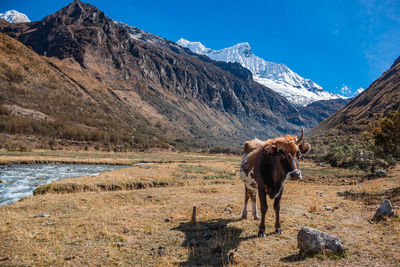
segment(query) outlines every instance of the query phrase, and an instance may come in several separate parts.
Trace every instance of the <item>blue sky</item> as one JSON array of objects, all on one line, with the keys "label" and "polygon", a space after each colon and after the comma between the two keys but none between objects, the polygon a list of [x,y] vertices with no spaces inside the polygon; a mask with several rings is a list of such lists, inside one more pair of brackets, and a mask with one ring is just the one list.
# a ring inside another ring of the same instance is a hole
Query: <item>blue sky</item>
[{"label": "blue sky", "polygon": [[[233,45],[239,42],[249,42],[255,54],[267,60],[284,64],[305,78],[309,78],[321,85],[327,91],[340,92],[343,87],[354,93],[360,87],[365,88],[387,70],[400,54],[400,1],[348,0],[286,0],[278,1],[274,0],[220,1],[214,0],[180,1],[108,0],[84,0],[105,12],[108,17],[135,26],[173,41],[182,37],[191,41],[200,41],[206,46],[213,49],[219,49]],[[39,0],[33,1],[11,0],[0,0],[0,12],[13,9],[26,14],[32,20],[39,20],[47,15],[55,12],[72,1],[56,0]]]}]

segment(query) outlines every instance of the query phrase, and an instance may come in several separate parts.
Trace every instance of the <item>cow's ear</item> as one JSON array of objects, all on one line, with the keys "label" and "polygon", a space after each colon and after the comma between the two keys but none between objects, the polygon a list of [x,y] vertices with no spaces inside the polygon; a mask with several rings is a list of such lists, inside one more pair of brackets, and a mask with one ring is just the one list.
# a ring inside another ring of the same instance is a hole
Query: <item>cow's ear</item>
[{"label": "cow's ear", "polygon": [[264,148],[264,152],[269,155],[277,155],[277,149],[276,145],[272,144],[273,145],[269,145]]},{"label": "cow's ear", "polygon": [[299,150],[300,150],[302,154],[304,154],[308,152],[310,150],[311,146],[309,143],[303,143],[299,145]]}]

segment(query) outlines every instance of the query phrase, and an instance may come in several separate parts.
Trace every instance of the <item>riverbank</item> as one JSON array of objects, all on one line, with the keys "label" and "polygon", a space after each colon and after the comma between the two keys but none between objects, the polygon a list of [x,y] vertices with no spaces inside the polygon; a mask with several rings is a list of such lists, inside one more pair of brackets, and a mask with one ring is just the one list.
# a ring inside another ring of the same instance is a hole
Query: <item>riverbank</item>
[{"label": "riverbank", "polygon": [[[270,234],[264,238],[256,238],[258,221],[240,219],[244,195],[243,183],[239,180],[239,169],[240,157],[236,156],[193,154],[164,154],[154,153],[133,154],[117,153],[99,155],[96,159],[126,160],[132,163],[137,160],[161,161],[172,163],[134,166],[105,173],[92,177],[66,179],[52,183],[39,194],[11,205],[0,207],[0,217],[4,218],[0,225],[0,265],[153,265],[205,265],[209,266],[228,265],[253,266],[257,265],[292,266],[371,266],[375,265],[396,266],[400,260],[400,222],[399,217],[377,223],[369,223],[380,201],[389,196],[384,194],[390,189],[400,187],[400,168],[391,169],[388,177],[374,180],[362,180],[363,172],[318,166],[310,162],[301,162],[304,181],[289,181],[286,185],[281,208],[283,235]],[[341,238],[348,252],[342,257],[319,256],[303,258],[298,253],[296,235],[302,226],[314,227]],[[274,230],[273,208],[269,208],[266,219],[267,233]],[[337,194],[344,191],[364,193],[358,198],[342,197]],[[197,225],[190,224],[192,207],[197,206]],[[89,156],[85,153],[67,154],[67,157],[79,160]],[[395,212],[399,213],[400,199],[394,198]],[[145,185],[139,188],[122,186],[135,183]],[[48,214],[50,217],[33,217],[38,214]],[[50,155],[58,160],[62,156]],[[26,155],[33,158],[38,155]]]},{"label": "riverbank", "polygon": [[[164,163],[179,162],[197,162],[202,160],[205,156],[206,155],[195,153],[182,153],[166,151],[162,151],[152,153],[144,152],[113,152],[91,151],[61,151],[45,151],[23,152],[16,152],[0,151],[0,165],[17,164],[48,164],[52,163],[75,164],[85,164],[108,165],[129,165],[146,162]],[[206,157],[209,159],[208,154]]]}]

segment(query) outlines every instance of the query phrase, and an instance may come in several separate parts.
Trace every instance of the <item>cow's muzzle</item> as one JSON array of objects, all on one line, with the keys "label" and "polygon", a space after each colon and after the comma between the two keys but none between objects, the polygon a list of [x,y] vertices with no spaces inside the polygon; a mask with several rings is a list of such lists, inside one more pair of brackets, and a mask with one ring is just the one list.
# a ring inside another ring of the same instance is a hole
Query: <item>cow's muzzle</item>
[{"label": "cow's muzzle", "polygon": [[300,170],[294,170],[288,173],[287,174],[286,178],[288,179],[295,180],[300,180],[302,179],[302,175]]}]

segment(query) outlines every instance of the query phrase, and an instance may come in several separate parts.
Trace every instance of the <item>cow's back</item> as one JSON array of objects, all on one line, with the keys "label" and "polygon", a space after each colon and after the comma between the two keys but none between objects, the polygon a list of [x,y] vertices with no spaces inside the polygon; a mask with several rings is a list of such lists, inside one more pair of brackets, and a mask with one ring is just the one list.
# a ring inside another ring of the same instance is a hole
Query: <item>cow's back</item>
[{"label": "cow's back", "polygon": [[254,152],[264,144],[264,142],[255,138],[256,139],[250,140],[245,142],[243,148],[242,159],[240,167],[240,177],[241,179],[245,184],[248,189],[251,189],[256,190],[257,188],[257,184],[254,178],[255,170],[256,166],[252,166],[255,164],[254,157]]},{"label": "cow's back", "polygon": [[256,138],[252,140],[250,140],[245,142],[243,148],[242,155],[246,154],[246,155],[253,151],[262,145],[264,142]]}]

